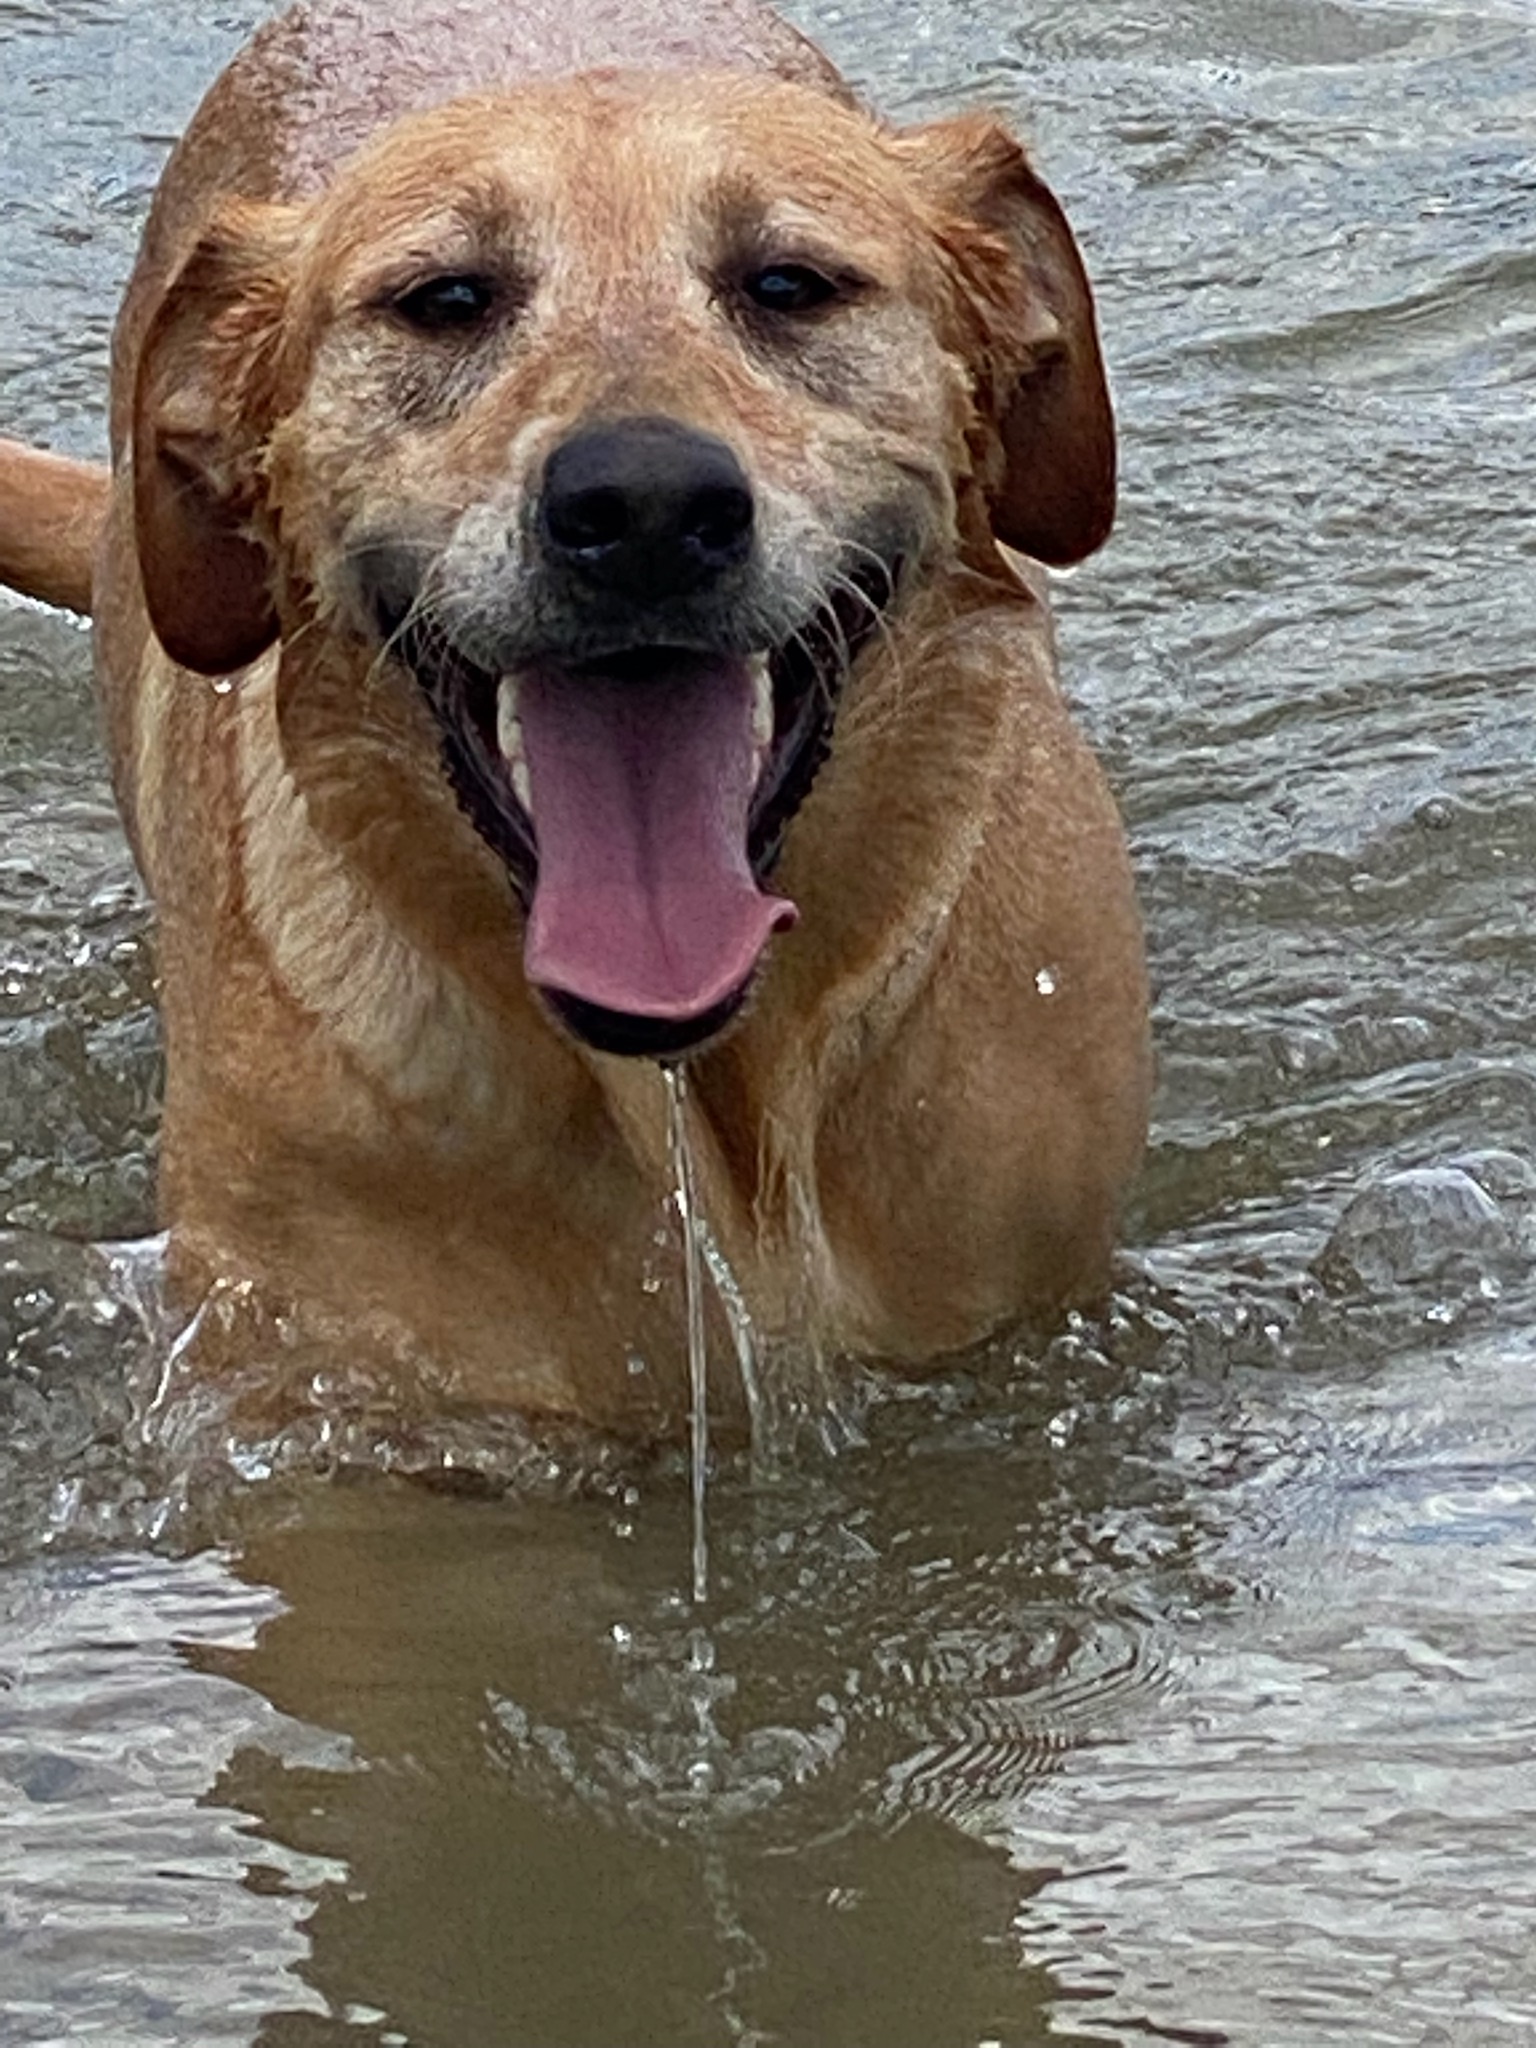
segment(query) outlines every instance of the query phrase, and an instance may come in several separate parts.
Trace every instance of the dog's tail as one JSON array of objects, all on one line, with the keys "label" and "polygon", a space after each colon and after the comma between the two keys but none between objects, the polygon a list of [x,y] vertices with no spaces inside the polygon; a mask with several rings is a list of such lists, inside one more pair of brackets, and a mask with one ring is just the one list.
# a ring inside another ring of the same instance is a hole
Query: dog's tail
[{"label": "dog's tail", "polygon": [[0,582],[30,597],[90,615],[93,557],[107,507],[111,475],[105,467],[58,456],[0,437]]}]

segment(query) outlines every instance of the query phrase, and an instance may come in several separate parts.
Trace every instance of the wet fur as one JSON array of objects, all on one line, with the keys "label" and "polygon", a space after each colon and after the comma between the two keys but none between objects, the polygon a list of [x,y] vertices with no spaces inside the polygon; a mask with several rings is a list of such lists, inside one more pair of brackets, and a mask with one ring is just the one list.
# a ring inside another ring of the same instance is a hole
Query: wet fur
[{"label": "wet fur", "polygon": [[[665,1431],[679,1418],[681,1337],[666,1227],[662,1085],[653,1067],[595,1056],[561,1035],[525,981],[507,876],[455,804],[420,689],[380,640],[359,597],[358,562],[383,546],[429,558],[428,625],[510,659],[542,600],[520,550],[530,489],[553,439],[587,417],[660,412],[727,440],[750,473],[765,529],[755,607],[790,624],[861,539],[899,530],[906,571],[899,601],[854,668],[830,760],[789,832],[780,879],[803,921],[776,945],[748,1016],[691,1067],[705,1205],[762,1330],[792,1341],[918,1363],[1103,1288],[1119,1199],[1144,1141],[1148,1060],[1140,935],[1119,821],[1058,693],[1041,578],[996,542],[1049,561],[1075,561],[1103,540],[1113,510],[1114,442],[1087,285],[1066,222],[1013,139],[980,115],[895,133],[857,110],[811,46],[754,7],[432,5],[426,13],[334,3],[266,30],[218,84],[166,172],[116,337],[114,479],[0,443],[0,576],[49,600],[92,609],[116,789],[158,912],[168,1064],[161,1196],[188,1301],[217,1277],[244,1276],[386,1373],[427,1358],[454,1398]],[[500,269],[508,318],[478,353],[428,347],[379,311],[402,279],[454,261]],[[744,252],[804,247],[866,281],[831,320],[766,337],[729,297]],[[377,27],[399,13],[418,68],[392,67]]]}]

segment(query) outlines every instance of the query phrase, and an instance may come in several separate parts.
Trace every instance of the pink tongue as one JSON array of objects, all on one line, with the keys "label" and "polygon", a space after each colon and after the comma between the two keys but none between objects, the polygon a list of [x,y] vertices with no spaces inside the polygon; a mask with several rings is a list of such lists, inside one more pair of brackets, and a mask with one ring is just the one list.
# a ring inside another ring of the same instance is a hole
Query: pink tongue
[{"label": "pink tongue", "polygon": [[692,1018],[723,1002],[746,982],[773,931],[795,921],[795,906],[758,889],[747,856],[747,816],[756,774],[752,678],[745,662],[681,656],[641,680],[537,668],[521,676],[518,709],[531,788],[539,868],[524,951],[527,971],[534,984],[625,1014],[677,1020]]}]

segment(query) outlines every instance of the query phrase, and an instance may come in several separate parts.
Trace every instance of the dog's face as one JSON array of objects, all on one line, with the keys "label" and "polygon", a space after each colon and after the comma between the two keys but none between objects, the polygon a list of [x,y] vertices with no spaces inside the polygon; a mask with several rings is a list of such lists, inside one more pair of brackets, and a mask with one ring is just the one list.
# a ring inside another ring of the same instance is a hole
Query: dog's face
[{"label": "dog's face", "polygon": [[964,553],[984,568],[991,529],[1047,559],[1074,559],[1103,537],[1113,497],[1113,443],[1086,286],[1061,215],[1000,129],[966,121],[898,137],[813,92],[744,78],[595,77],[459,103],[390,128],[307,208],[242,209],[195,251],[153,323],[140,370],[135,452],[141,550],[152,619],[174,657],[212,672],[248,662],[273,636],[319,632],[357,647],[360,678],[384,659],[411,672],[435,714],[446,774],[527,907],[526,970],[572,1031],[608,1050],[677,1053],[714,1035],[741,1004],[771,933],[794,915],[766,886],[778,849],[830,743],[842,691],[880,668],[876,647],[912,587]]}]

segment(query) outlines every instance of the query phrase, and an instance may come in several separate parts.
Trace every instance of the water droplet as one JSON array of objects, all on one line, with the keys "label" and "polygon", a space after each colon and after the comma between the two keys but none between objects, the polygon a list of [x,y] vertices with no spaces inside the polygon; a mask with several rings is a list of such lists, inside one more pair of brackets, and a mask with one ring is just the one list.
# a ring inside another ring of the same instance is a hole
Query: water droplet
[{"label": "water droplet", "polygon": [[1059,983],[1056,970],[1050,967],[1041,967],[1034,977],[1037,991],[1043,997],[1053,996],[1057,991]]},{"label": "water droplet", "polygon": [[77,1478],[55,1486],[50,1505],[50,1519],[56,1528],[66,1528],[78,1514],[84,1494],[84,1481]]},{"label": "water droplet", "polygon": [[636,1352],[631,1351],[627,1356],[626,1363],[628,1374],[632,1377],[642,1376],[647,1370],[646,1360]]},{"label": "water droplet", "polygon": [[610,1629],[611,1639],[615,1649],[622,1653],[628,1653],[633,1648],[633,1634],[629,1627],[621,1622],[615,1622]]},{"label": "water droplet", "polygon": [[688,1781],[690,1790],[696,1795],[705,1795],[713,1791],[716,1783],[716,1774],[714,1766],[708,1759],[699,1758],[692,1762],[688,1769]]}]

